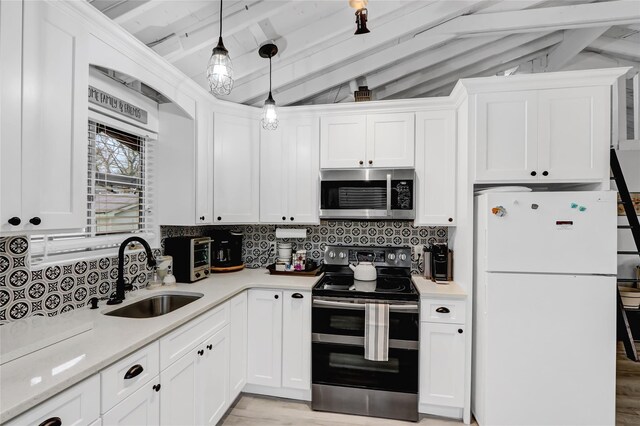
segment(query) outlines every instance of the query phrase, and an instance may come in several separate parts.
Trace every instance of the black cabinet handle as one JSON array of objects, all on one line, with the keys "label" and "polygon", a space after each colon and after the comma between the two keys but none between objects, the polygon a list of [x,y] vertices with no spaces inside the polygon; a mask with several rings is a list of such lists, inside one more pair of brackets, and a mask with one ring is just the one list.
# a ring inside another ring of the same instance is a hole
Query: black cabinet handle
[{"label": "black cabinet handle", "polygon": [[31,224],[36,225],[36,226],[41,224],[41,218],[37,217],[34,217],[29,220],[29,221]]},{"label": "black cabinet handle", "polygon": [[58,417],[52,417],[42,422],[39,426],[61,426],[62,424],[62,422],[60,418]]},{"label": "black cabinet handle", "polygon": [[537,172],[536,171],[532,171],[531,174],[531,176],[536,176],[537,174]]},{"label": "black cabinet handle", "polygon": [[205,220],[205,216],[200,216],[200,220],[203,221]]},{"label": "black cabinet handle", "polygon": [[144,371],[143,367],[139,364],[137,364],[129,368],[124,377],[125,381],[127,379],[131,379],[137,376],[143,372]]},{"label": "black cabinet handle", "polygon": [[161,384],[157,384],[152,386],[153,390],[156,390],[154,391],[159,392],[161,388]]},{"label": "black cabinet handle", "polygon": [[448,308],[444,307],[440,307],[436,309],[437,314],[438,313],[450,313],[450,310]]},{"label": "black cabinet handle", "polygon": [[293,293],[291,296],[292,298],[297,299],[302,299],[304,296],[302,294],[298,293]]},{"label": "black cabinet handle", "polygon": [[218,221],[221,221],[222,219],[219,215],[217,218]]},{"label": "black cabinet handle", "polygon": [[207,347],[208,350],[212,350],[213,346],[212,344],[208,344]]},{"label": "black cabinet handle", "polygon": [[274,295],[274,298],[277,299],[279,298],[279,295],[275,294],[277,295]]},{"label": "black cabinet handle", "polygon": [[204,350],[199,350],[197,351],[198,355],[203,356],[204,354]]},{"label": "black cabinet handle", "polygon": [[11,217],[8,221],[9,224],[13,226],[17,226],[20,225],[21,221],[19,217]]},{"label": "black cabinet handle", "polygon": [[283,215],[282,220],[286,220],[286,217],[284,216]]},{"label": "black cabinet handle", "polygon": [[549,174],[549,172],[547,171],[543,171],[542,175],[544,176],[548,176]]},{"label": "black cabinet handle", "polygon": [[458,329],[458,333],[461,334],[463,333],[463,330],[462,329]]},{"label": "black cabinet handle", "polygon": [[293,221],[294,219],[294,217],[290,217],[290,220]]}]

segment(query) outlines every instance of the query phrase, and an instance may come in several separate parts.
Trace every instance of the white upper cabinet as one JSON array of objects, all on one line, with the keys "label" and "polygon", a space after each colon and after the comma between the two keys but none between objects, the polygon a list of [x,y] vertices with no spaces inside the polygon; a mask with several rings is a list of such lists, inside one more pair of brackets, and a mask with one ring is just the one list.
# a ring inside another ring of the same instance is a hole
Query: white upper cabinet
[{"label": "white upper cabinet", "polygon": [[538,174],[553,180],[591,179],[598,180],[607,179],[609,175],[608,153],[610,146],[610,116],[610,86],[597,86],[547,90],[540,91],[538,97],[538,119],[539,123],[538,136]]},{"label": "white upper cabinet", "polygon": [[320,166],[324,169],[370,167],[393,168],[414,167],[414,148],[415,138],[413,113],[387,113],[381,114],[334,116],[326,116],[321,118]]},{"label": "white upper cabinet", "polygon": [[197,116],[195,170],[195,216],[194,220],[196,224],[208,224],[213,222],[213,114],[210,108],[205,105],[199,104],[196,112]]},{"label": "white upper cabinet", "polygon": [[348,115],[344,116],[327,116],[321,118],[320,143],[320,164],[321,168],[349,168],[364,167],[366,156],[367,140],[366,133],[367,127],[366,116],[362,115]]},{"label": "white upper cabinet", "polygon": [[535,91],[484,93],[477,95],[476,154],[476,181],[492,181],[509,180],[528,181],[537,179],[532,174],[537,168],[537,95]]},{"label": "white upper cabinet", "polygon": [[226,224],[259,223],[259,125],[258,120],[245,116],[216,113],[214,119],[214,224]]},{"label": "white upper cabinet", "polygon": [[386,114],[372,114],[367,116],[367,139],[366,162],[366,167],[394,168],[414,167],[414,150],[415,144],[414,121],[414,113],[388,113]]},{"label": "white upper cabinet", "polygon": [[456,173],[456,110],[435,110],[416,113],[416,192],[417,208],[415,224],[422,226],[432,226],[439,225],[448,226],[455,225]]},{"label": "white upper cabinet", "polygon": [[[70,17],[52,2],[22,2],[23,16],[10,1],[2,5],[2,43],[0,47],[3,76],[2,91],[2,193],[0,231],[36,231],[81,228],[86,225],[87,186],[88,106],[87,90],[89,73],[87,50],[88,33],[81,23]],[[6,35],[4,30],[20,30],[20,24],[14,20],[22,20],[22,45],[20,50],[20,31]],[[16,110],[22,105],[21,116]],[[22,94],[15,90],[21,86]],[[9,106],[5,102],[16,102]],[[9,42],[15,45],[9,49]]]},{"label": "white upper cabinet", "polygon": [[276,131],[261,130],[260,165],[260,223],[281,223],[314,224],[319,223],[318,209],[318,194],[319,160],[318,155],[319,143],[317,119],[309,118],[289,118],[282,121]]},{"label": "white upper cabinet", "polygon": [[610,86],[591,86],[570,88],[489,93],[478,94],[476,104],[476,182],[557,182],[606,180],[609,174],[608,151],[610,144]]}]

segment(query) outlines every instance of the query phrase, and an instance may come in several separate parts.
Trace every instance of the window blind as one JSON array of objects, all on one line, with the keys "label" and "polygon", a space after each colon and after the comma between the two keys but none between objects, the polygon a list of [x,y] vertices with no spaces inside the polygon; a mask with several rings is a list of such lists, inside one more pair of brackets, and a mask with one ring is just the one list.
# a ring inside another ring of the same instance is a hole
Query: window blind
[{"label": "window blind", "polygon": [[101,250],[118,246],[125,236],[135,234],[148,236],[154,233],[155,220],[153,206],[155,176],[154,171],[154,146],[146,137],[123,131],[91,119],[88,124],[87,198],[86,225],[81,231],[32,236],[31,263],[38,263],[49,257],[65,253]]}]

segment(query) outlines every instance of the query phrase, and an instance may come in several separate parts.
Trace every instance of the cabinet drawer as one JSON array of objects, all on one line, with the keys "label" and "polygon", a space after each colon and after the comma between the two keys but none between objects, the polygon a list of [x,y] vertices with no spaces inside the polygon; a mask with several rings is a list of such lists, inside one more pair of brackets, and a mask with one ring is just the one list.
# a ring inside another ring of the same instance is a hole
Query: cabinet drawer
[{"label": "cabinet drawer", "polygon": [[100,379],[98,373],[82,382],[60,393],[9,422],[4,426],[14,426],[39,425],[49,419],[58,418],[63,425],[85,426],[90,424],[100,417]]},{"label": "cabinet drawer", "polygon": [[137,390],[154,377],[159,374],[159,343],[156,341],[130,355],[111,366],[101,372],[101,394],[102,402],[101,411],[103,414]]},{"label": "cabinet drawer", "polygon": [[229,322],[229,303],[225,302],[224,304],[192,320],[160,339],[160,368],[162,371],[212,334],[221,329]]},{"label": "cabinet drawer", "polygon": [[465,313],[466,309],[465,305],[465,301],[460,300],[440,299],[423,299],[421,302],[421,322],[433,322],[454,323],[463,324],[465,321]]}]

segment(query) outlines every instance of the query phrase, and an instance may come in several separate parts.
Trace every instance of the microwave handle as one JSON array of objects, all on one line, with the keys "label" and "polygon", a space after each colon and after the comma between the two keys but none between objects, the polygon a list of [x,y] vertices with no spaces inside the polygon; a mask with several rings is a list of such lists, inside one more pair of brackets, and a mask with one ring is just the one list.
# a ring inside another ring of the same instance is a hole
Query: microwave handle
[{"label": "microwave handle", "polygon": [[392,217],[391,206],[391,174],[387,174],[386,177],[387,184],[386,185],[386,192],[387,212],[387,217]]}]

